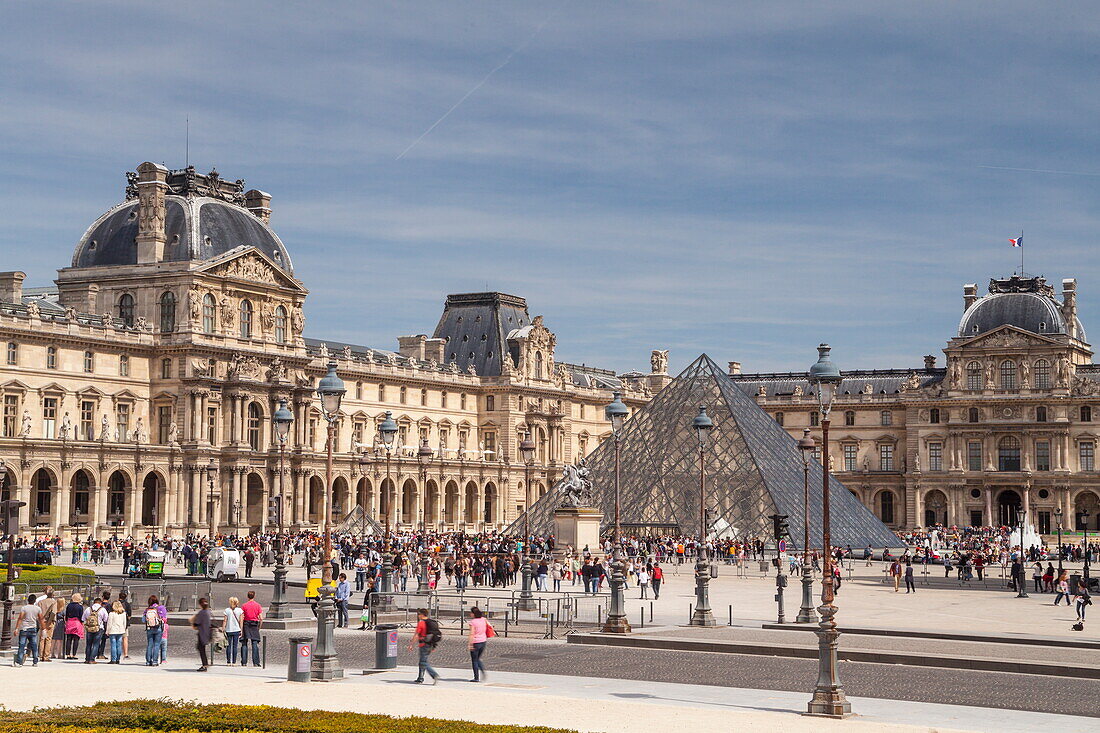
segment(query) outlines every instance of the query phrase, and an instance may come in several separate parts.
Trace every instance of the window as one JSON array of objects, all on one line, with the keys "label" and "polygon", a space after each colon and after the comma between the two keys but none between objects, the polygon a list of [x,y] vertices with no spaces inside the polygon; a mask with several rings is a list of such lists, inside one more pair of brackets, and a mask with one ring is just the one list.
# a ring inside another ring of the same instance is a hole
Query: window
[{"label": "window", "polygon": [[495,396],[489,394],[486,398],[486,411],[490,411],[490,412],[495,410]]},{"label": "window", "polygon": [[170,379],[172,375],[172,358],[163,358],[161,361],[161,379]]},{"label": "window", "polygon": [[274,315],[274,336],[276,342],[282,344],[287,342],[287,313],[285,308],[281,305],[276,307]]},{"label": "window", "polygon": [[1092,422],[1092,414],[1091,407],[1087,405],[1080,407],[1080,422]]},{"label": "window", "polygon": [[403,446],[408,445],[408,433],[409,429],[408,425],[400,425],[398,432],[398,445]]},{"label": "window", "polygon": [[213,334],[215,330],[216,318],[216,307],[215,300],[212,294],[208,293],[203,296],[202,305],[203,332],[207,334]]},{"label": "window", "polygon": [[218,418],[217,407],[207,407],[207,442],[213,445],[217,443],[217,416]]},{"label": "window", "polygon": [[378,384],[378,402],[385,402],[385,384]]},{"label": "window", "polygon": [[407,388],[402,386],[399,391],[399,402],[402,404],[406,404],[407,400]]},{"label": "window", "polygon": [[785,416],[783,412],[776,412],[774,416],[775,420],[778,425],[783,426],[784,424]]},{"label": "window", "polygon": [[443,408],[447,408],[448,394],[446,391],[442,391],[440,397],[440,406]]},{"label": "window", "polygon": [[1036,422],[1047,422],[1047,408],[1044,406],[1037,406],[1036,409]]},{"label": "window", "polygon": [[485,460],[496,460],[499,458],[496,454],[496,436],[494,432],[488,432],[484,434],[484,440]]},{"label": "window", "polygon": [[937,424],[941,421],[939,408],[931,408],[929,414],[929,422],[933,424]]},{"label": "window", "polygon": [[18,361],[18,348],[17,344],[13,342],[9,342],[7,346],[7,365],[17,365]]},{"label": "window", "polygon": [[814,409],[809,415],[809,423],[811,427],[815,427],[819,425],[820,415],[818,411]]},{"label": "window", "polygon": [[118,316],[126,327],[133,327],[134,323],[134,299],[131,294],[125,293],[119,298],[117,310],[118,310]]},{"label": "window", "polygon": [[1035,441],[1036,467],[1036,471],[1050,471],[1050,445],[1049,441],[1043,440]]},{"label": "window", "polygon": [[467,410],[467,395],[464,393],[460,393],[460,410]]},{"label": "window", "polygon": [[1034,369],[1034,389],[1047,390],[1051,388],[1051,368],[1049,362],[1043,358],[1035,362]]},{"label": "window", "polygon": [[980,418],[979,410],[975,407],[968,408],[968,422],[973,423],[978,423]]},{"label": "window", "polygon": [[981,365],[978,361],[972,361],[967,364],[966,372],[967,386],[967,390],[979,390],[983,389],[983,375]]},{"label": "window", "polygon": [[969,441],[967,445],[968,453],[968,470],[973,471],[982,471],[982,443],[979,441]]},{"label": "window", "polygon": [[57,348],[53,346],[49,346],[47,349],[46,358],[46,367],[49,369],[57,369]]},{"label": "window", "polygon": [[879,446],[880,462],[880,466],[879,467],[881,471],[894,471],[894,446],[891,444],[882,444]]},{"label": "window", "polygon": [[543,379],[543,356],[540,352],[536,352],[534,363],[534,378],[539,379]]},{"label": "window", "polygon": [[928,445],[928,451],[929,459],[928,466],[930,471],[942,471],[943,444],[939,442],[930,442]]},{"label": "window", "polygon": [[880,424],[883,426],[888,426],[892,425],[892,412],[888,410],[884,410],[880,412]]},{"label": "window", "polygon": [[816,444],[811,453],[812,453],[813,458],[818,464],[822,464],[822,459],[821,446]]},{"label": "window", "polygon": [[1004,360],[1000,366],[1000,376],[1001,388],[1007,390],[1013,390],[1017,388],[1016,378],[1017,370],[1017,366],[1015,362],[1010,360]]},{"label": "window", "polygon": [[855,411],[850,410],[844,412],[844,426],[854,426],[856,422],[856,415]]},{"label": "window", "polygon": [[1079,443],[1079,452],[1080,470],[1085,471],[1091,471],[1095,470],[1094,457],[1095,459],[1095,444],[1091,441],[1083,441]]},{"label": "window", "polygon": [[1021,462],[1021,453],[1019,440],[1013,436],[1006,436],[999,441],[998,446],[998,470],[1003,471],[1019,471]]},{"label": "window", "polygon": [[87,474],[82,471],[78,471],[73,480],[74,495],[73,499],[74,509],[74,513],[78,515],[87,515],[89,511],[90,501],[90,486]]},{"label": "window", "polygon": [[579,409],[579,416],[582,420],[586,418],[586,406],[584,403],[580,403],[578,407]]},{"label": "window", "polygon": [[175,331],[176,319],[176,299],[173,293],[169,291],[163,293],[160,299],[160,329],[162,333],[171,333]]},{"label": "window", "polygon": [[359,445],[363,443],[363,431],[364,427],[362,422],[357,421],[353,424],[352,441],[352,449],[355,450]]},{"label": "window", "polygon": [[85,351],[83,358],[83,369],[85,373],[92,373],[94,370],[94,354],[90,351]]},{"label": "window", "polygon": [[879,516],[881,521],[885,524],[892,524],[894,521],[894,494],[890,491],[882,491],[879,496]]},{"label": "window", "polygon": [[18,395],[10,394],[4,395],[3,406],[3,433],[4,437],[17,437],[18,433],[18,421],[19,399]]},{"label": "window", "polygon": [[126,355],[120,355],[119,360],[119,375],[124,377],[129,376],[130,370],[129,357]]},{"label": "window", "polygon": [[40,470],[36,472],[37,480],[35,505],[37,514],[48,514],[51,509],[51,498],[52,498],[50,477],[46,470]]},{"label": "window", "polygon": [[242,339],[250,339],[252,336],[252,326],[253,306],[249,300],[243,299],[240,304],[239,310],[240,326],[239,332]]},{"label": "window", "polygon": [[87,441],[91,441],[95,439],[95,411],[96,403],[91,400],[85,400],[80,402],[80,415],[79,432],[80,438]]},{"label": "window", "polygon": [[355,384],[355,400],[363,400],[363,387],[362,383],[357,381]]},{"label": "window", "polygon": [[57,398],[48,397],[43,399],[43,436],[48,439],[56,438],[56,423],[58,403]]},{"label": "window", "polygon": [[263,416],[262,409],[258,403],[253,402],[249,404],[248,411],[247,439],[249,445],[252,450],[257,451],[261,449],[261,428]]},{"label": "window", "polygon": [[420,402],[421,406],[427,406],[428,402],[428,389],[421,389],[420,394]]},{"label": "window", "polygon": [[118,437],[118,441],[123,442],[128,441],[130,420],[130,404],[118,404],[116,410],[116,420]]},{"label": "window", "polygon": [[317,417],[313,417],[309,419],[308,428],[308,443],[311,449],[316,449]]},{"label": "window", "polygon": [[857,470],[857,455],[858,449],[856,445],[849,444],[845,444],[842,449],[843,451],[843,458],[844,470],[849,472]]},{"label": "window", "polygon": [[111,516],[119,517],[124,513],[125,507],[126,482],[124,476],[120,473],[116,472],[111,477],[109,481],[109,491],[108,514]]},{"label": "window", "polygon": [[169,435],[172,415],[170,406],[157,406],[157,442],[161,444],[167,444],[169,441]]}]

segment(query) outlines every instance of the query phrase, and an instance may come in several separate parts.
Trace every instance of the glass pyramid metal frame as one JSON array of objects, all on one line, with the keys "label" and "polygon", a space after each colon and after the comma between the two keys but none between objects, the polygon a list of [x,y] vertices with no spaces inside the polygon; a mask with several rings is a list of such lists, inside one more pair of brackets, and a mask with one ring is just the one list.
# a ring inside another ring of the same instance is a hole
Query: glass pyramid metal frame
[{"label": "glass pyramid metal frame", "polygon": [[[705,456],[707,525],[715,536],[770,540],[772,529],[770,514],[787,514],[792,537],[790,547],[798,547],[803,536],[803,461],[796,441],[745,393],[704,353],[626,422],[620,442],[621,519],[624,535],[696,534],[699,523],[698,493],[699,469],[698,442],[690,423],[703,404],[715,423]],[[834,477],[830,481],[832,544],[860,548],[902,547],[901,540]],[[603,511],[605,527],[614,521],[614,443],[606,439],[587,459],[593,483],[593,506]],[[811,547],[821,545],[822,466],[811,459],[809,477]],[[533,532],[552,533],[553,514],[562,499],[555,489],[531,506],[530,523]],[[523,515],[507,531],[522,532]]]}]

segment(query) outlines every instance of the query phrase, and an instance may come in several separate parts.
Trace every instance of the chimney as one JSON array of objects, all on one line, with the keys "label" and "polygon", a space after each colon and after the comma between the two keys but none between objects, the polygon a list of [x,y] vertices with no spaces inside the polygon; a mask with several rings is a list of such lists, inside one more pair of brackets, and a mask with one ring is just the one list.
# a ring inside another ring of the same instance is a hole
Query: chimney
[{"label": "chimney", "polygon": [[146,161],[137,168],[138,207],[137,260],[139,264],[161,262],[163,258],[166,239],[165,220],[166,216],[165,197],[168,190],[167,178],[168,168]]},{"label": "chimney", "polygon": [[414,358],[420,361],[426,360],[425,351],[425,344],[427,340],[427,336],[422,334],[420,335],[398,337],[398,351],[402,356]]},{"label": "chimney", "polygon": [[924,365],[925,369],[930,370],[934,369],[936,365],[936,355],[924,355]]},{"label": "chimney", "polygon": [[1071,277],[1062,280],[1062,317],[1066,322],[1066,332],[1070,338],[1079,338],[1077,331],[1077,280]]},{"label": "chimney", "polygon": [[244,205],[250,212],[266,224],[269,223],[271,212],[271,195],[260,190],[252,189],[244,193]]},{"label": "chimney", "polygon": [[25,272],[17,271],[9,271],[7,272],[0,272],[0,302],[9,303],[22,303],[22,283],[26,276]]},{"label": "chimney", "polygon": [[977,292],[977,284],[964,284],[964,312],[970,308],[978,299]]},{"label": "chimney", "polygon": [[425,357],[429,360],[433,360],[440,364],[445,364],[445,350],[447,338],[427,338],[425,341]]},{"label": "chimney", "polygon": [[728,373],[730,376],[739,375],[741,374],[741,363],[737,361],[728,361]]}]

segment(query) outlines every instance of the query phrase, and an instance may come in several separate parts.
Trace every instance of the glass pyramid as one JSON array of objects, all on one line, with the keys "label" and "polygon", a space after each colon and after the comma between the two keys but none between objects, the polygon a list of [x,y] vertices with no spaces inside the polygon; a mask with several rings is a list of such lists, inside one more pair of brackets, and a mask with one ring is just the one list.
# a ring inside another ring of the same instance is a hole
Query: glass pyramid
[{"label": "glass pyramid", "polygon": [[[788,514],[793,547],[801,544],[803,533],[803,461],[796,441],[730,379],[721,368],[704,353],[626,422],[620,444],[620,516],[624,534],[699,534],[699,464],[698,441],[691,426],[700,406],[706,406],[714,423],[704,461],[706,468],[706,526],[720,537],[772,538],[771,514]],[[832,544],[855,549],[902,546],[901,540],[833,476],[830,481]],[[614,442],[606,439],[587,459],[593,485],[593,506],[603,511],[605,530],[614,522]],[[810,460],[810,547],[821,545],[822,466]],[[552,533],[554,511],[560,505],[561,495],[551,490],[531,507],[530,523],[533,532]],[[508,530],[522,532],[523,515]]]}]

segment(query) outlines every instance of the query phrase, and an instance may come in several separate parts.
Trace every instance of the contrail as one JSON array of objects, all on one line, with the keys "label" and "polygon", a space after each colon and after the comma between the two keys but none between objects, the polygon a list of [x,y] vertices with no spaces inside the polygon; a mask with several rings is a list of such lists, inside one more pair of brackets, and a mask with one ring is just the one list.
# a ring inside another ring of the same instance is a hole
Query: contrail
[{"label": "contrail", "polygon": [[402,152],[394,160],[400,160],[414,147],[427,136],[467,99],[481,87],[497,72],[506,66],[516,54],[528,47],[545,26],[560,9],[561,5],[552,11],[522,44],[511,51],[502,62],[492,69],[449,109],[417,138]]},{"label": "contrail", "polygon": [[1035,172],[1053,174],[1057,174],[1074,175],[1092,177],[1100,177],[1100,173],[1094,173],[1070,171],[1041,169],[1022,168],[1012,167],[990,166],[983,165],[977,167],[985,169],[1016,171],[1027,172]]}]

